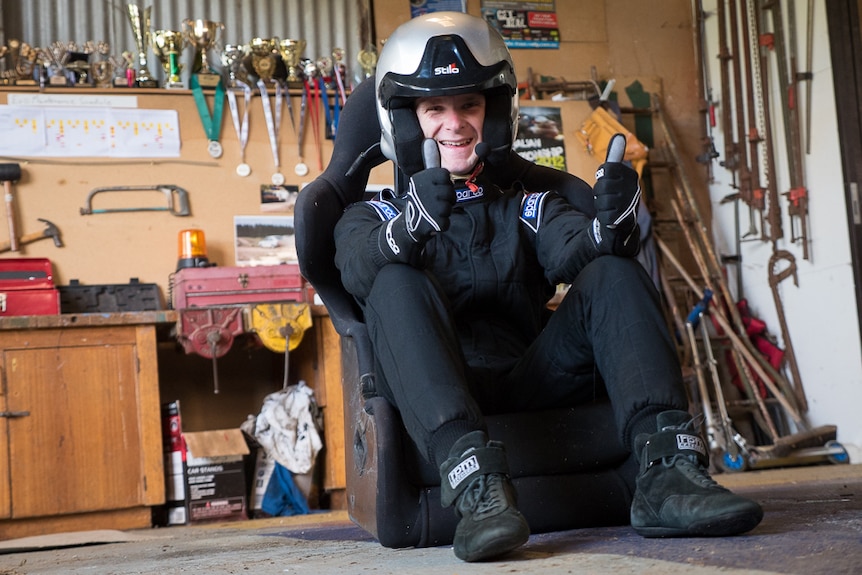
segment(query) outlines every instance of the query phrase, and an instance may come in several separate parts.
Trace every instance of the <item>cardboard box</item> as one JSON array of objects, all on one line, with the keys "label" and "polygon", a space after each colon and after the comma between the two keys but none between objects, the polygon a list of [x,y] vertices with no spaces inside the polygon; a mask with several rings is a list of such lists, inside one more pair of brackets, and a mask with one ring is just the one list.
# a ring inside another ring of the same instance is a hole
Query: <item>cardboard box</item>
[{"label": "cardboard box", "polygon": [[207,431],[182,433],[187,452],[186,463],[186,480],[189,522],[220,521],[247,519],[247,493],[244,457],[249,454],[249,449],[242,431],[238,428]]}]

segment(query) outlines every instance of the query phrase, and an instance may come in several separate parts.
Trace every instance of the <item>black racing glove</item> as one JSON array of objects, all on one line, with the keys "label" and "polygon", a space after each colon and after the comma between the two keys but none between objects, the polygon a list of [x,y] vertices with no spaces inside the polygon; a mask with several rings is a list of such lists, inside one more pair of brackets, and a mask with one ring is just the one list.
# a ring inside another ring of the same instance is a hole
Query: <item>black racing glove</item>
[{"label": "black racing glove", "polygon": [[410,179],[404,211],[386,223],[379,232],[378,241],[379,250],[387,261],[415,264],[418,256],[428,239],[434,234],[448,229],[450,216],[456,200],[455,190],[448,170],[438,167],[423,170],[413,175]]},{"label": "black racing glove", "polygon": [[621,134],[616,134],[610,140],[606,162],[599,167],[596,173],[597,181],[593,188],[595,205],[597,214],[593,221],[590,236],[595,247],[601,253],[630,257],[636,255],[639,249],[639,231],[637,223],[637,212],[641,194],[638,175],[636,171],[622,163],[625,150],[625,137]]}]

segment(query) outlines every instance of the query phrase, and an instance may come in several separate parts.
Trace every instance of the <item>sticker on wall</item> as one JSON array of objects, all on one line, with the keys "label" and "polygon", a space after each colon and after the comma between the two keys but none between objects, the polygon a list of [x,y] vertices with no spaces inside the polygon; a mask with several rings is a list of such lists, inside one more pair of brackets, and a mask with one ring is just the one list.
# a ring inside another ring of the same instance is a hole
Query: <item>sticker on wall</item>
[{"label": "sticker on wall", "polygon": [[411,16],[413,18],[427,13],[443,11],[451,11],[466,12],[466,0],[410,0]]},{"label": "sticker on wall", "polygon": [[559,29],[554,0],[482,0],[482,14],[485,19],[500,32],[509,48],[523,48],[558,49],[560,40]]}]

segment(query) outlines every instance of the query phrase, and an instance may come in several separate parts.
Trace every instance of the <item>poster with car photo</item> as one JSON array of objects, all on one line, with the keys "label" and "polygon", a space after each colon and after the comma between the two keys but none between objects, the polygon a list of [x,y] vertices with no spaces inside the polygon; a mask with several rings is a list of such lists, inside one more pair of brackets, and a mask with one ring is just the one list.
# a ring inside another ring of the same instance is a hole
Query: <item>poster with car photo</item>
[{"label": "poster with car photo", "polygon": [[235,261],[237,266],[280,265],[287,263],[296,263],[298,259],[296,254],[294,220],[293,216],[234,216],[235,240]]},{"label": "poster with car photo", "polygon": [[261,211],[266,212],[280,212],[293,213],[297,197],[299,192],[299,186],[295,185],[278,185],[262,184],[260,187],[260,196],[261,194],[260,207]]},{"label": "poster with car photo", "polygon": [[520,155],[531,162],[561,170],[566,172],[566,163],[564,139],[560,108],[544,106],[521,106],[516,138],[512,148]]}]

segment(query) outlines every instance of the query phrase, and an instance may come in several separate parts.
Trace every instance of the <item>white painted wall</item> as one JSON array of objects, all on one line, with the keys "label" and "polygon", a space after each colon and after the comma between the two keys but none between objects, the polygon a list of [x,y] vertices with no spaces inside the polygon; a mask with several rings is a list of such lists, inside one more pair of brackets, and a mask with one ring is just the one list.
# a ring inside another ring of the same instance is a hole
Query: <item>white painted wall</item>
[{"label": "white painted wall", "polygon": [[[789,278],[780,284],[779,289],[809,406],[808,418],[811,425],[835,424],[838,428],[838,438],[850,452],[852,462],[862,462],[862,350],[855,297],[838,135],[831,62],[824,2],[814,2],[813,77],[811,151],[805,158],[805,182],[809,192],[809,260],[803,260],[801,243],[790,243],[791,224],[786,208],[786,198],[781,197],[784,237],[777,246],[795,255],[799,284],[797,288]],[[781,331],[772,293],[768,281],[772,245],[758,240],[741,244],[743,297],[748,298],[753,314],[766,322],[769,332],[780,338]],[[719,253],[735,253],[734,204],[719,205],[721,199],[733,192],[730,172],[716,163],[712,166],[716,182],[710,187],[716,248]],[[717,0],[704,0],[708,57],[714,100],[720,97],[720,67],[718,57]],[[804,72],[806,65],[806,27],[807,0],[795,0],[799,70]],[[779,131],[775,136],[779,193],[790,188],[783,136]],[[781,104],[777,97],[772,101],[773,125],[781,123]],[[748,208],[740,204],[741,233],[749,230]],[[714,134],[716,149],[723,154],[723,141],[719,124]],[[778,86],[774,55],[771,59],[771,86]],[[736,292],[735,270],[731,269],[729,284]],[[806,105],[803,86],[800,96],[802,110]]]}]

